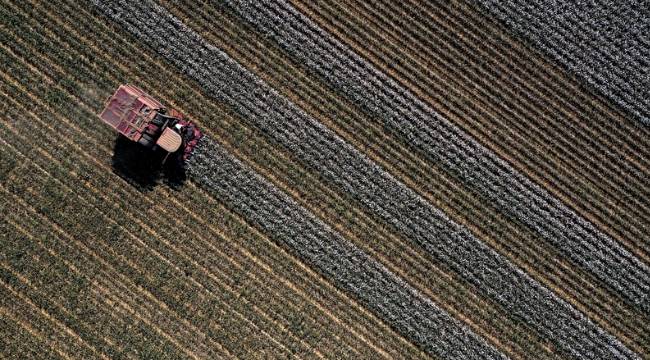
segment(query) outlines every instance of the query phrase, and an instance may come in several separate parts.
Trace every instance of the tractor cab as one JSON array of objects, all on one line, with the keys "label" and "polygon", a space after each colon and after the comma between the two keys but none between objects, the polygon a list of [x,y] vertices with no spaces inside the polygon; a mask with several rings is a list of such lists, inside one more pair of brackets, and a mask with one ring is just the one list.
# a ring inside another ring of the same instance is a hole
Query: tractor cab
[{"label": "tractor cab", "polygon": [[120,86],[112,96],[108,99],[102,112],[99,116],[101,120],[112,127],[121,134],[130,140],[138,143],[147,148],[155,150],[159,148],[171,154],[182,150],[183,161],[188,157],[202,135],[193,123],[184,119],[184,115],[174,109],[167,109],[158,101],[136,86],[126,84]]}]

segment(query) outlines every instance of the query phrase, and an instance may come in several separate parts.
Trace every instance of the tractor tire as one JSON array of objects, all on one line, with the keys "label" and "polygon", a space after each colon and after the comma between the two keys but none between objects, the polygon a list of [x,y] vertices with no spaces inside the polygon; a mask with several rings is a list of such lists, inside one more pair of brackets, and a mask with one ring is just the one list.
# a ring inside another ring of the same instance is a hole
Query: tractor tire
[{"label": "tractor tire", "polygon": [[147,148],[152,148],[155,143],[153,138],[149,135],[145,133],[143,133],[141,137],[138,141],[138,143],[146,147]]}]

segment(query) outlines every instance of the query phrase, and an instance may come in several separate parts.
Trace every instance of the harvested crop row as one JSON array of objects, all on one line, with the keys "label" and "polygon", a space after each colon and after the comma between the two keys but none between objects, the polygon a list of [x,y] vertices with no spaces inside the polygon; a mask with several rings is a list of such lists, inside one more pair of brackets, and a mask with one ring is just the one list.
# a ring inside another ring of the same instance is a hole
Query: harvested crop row
[{"label": "harvested crop row", "polygon": [[[282,188],[289,184],[289,191],[300,204],[313,212],[365,251],[374,256],[390,269],[429,296],[459,319],[468,323],[480,335],[484,335],[484,331],[488,331],[487,337],[499,343],[502,348],[524,346],[519,356],[534,353],[539,357],[544,350],[537,348],[542,342],[535,338],[530,329],[522,330],[522,324],[517,320],[508,320],[509,314],[487,299],[482,299],[473,304],[475,295],[469,296],[472,290],[462,279],[446,270],[441,273],[436,264],[419,254],[414,252],[408,240],[396,239],[394,235],[387,233],[387,229],[353,207],[349,209],[354,200],[342,193],[342,198],[328,189],[322,190],[318,173],[314,173],[308,183],[297,175],[297,169],[277,162],[277,156],[261,158],[253,154],[251,158],[266,169],[261,173],[269,172],[273,183]],[[247,143],[255,147],[258,153],[272,153],[273,150],[260,147],[264,140],[255,138],[254,133],[248,133],[244,136],[238,137],[236,142],[245,154]],[[255,42],[251,39],[239,39],[233,36],[230,40],[240,43]],[[215,27],[214,32],[230,36],[229,32]],[[192,16],[194,25],[200,23],[198,16]],[[450,284],[445,284],[447,278],[454,279]],[[446,297],[438,296],[445,293],[454,294]],[[260,68],[268,68],[267,64],[260,64]],[[369,239],[367,234],[373,234],[373,238]],[[221,25],[226,21],[222,18]],[[431,275],[437,272],[441,275]]]},{"label": "harvested crop row", "polygon": [[[170,31],[171,25],[155,28],[130,19],[138,10],[144,13],[156,13],[178,28],[183,25],[155,6],[132,9],[123,4],[104,11],[125,27],[155,48],[162,40],[181,49],[193,49],[170,54],[163,54],[210,91],[217,99],[228,101],[250,120],[271,134],[275,139],[294,151],[308,165],[319,169],[325,177],[361,199],[369,208],[373,208],[403,233],[424,245],[432,255],[439,256],[485,291],[491,287],[511,289],[519,294],[518,300],[506,301],[501,297],[501,303],[525,319],[532,320],[529,308],[524,303],[534,300],[535,306],[551,306],[553,310],[544,313],[545,322],[530,321],[546,336],[551,338],[566,351],[587,351],[585,346],[596,351],[609,351],[607,343],[621,351],[627,351],[619,342],[604,333],[560,300],[554,297],[487,248],[462,229],[448,222],[445,217],[370,163],[332,133],[287,103],[232,62],[215,48],[205,46],[200,37],[186,29],[180,34],[176,31]],[[496,277],[487,277],[485,272],[477,273],[477,269],[500,272]],[[586,333],[574,326],[574,319],[584,323]],[[453,258],[466,251],[477,258]],[[436,236],[444,242],[442,249],[432,243]],[[475,266],[464,267],[463,261],[478,260]],[[520,285],[512,286],[505,285],[510,281],[515,281]],[[433,219],[441,219],[444,226],[434,223]],[[300,123],[300,127],[286,127],[296,122]],[[335,153],[339,154],[336,160],[327,156]],[[232,101],[235,94],[243,103]],[[520,282],[531,284],[526,288],[522,288]],[[407,209],[397,203],[412,205]],[[486,269],[481,266],[497,262]],[[239,80],[233,82],[233,76],[238,76]],[[265,115],[259,116],[262,108]],[[255,13],[252,8],[247,14]],[[455,248],[462,251],[449,251]],[[275,128],[279,125],[285,128]]]},{"label": "harvested crop row", "polygon": [[643,71],[650,51],[650,38],[646,35],[647,23],[647,4],[641,1],[621,2],[600,1],[589,5],[577,3],[559,8],[546,1],[536,1],[519,4],[514,2],[499,2],[485,0],[480,2],[485,11],[497,17],[508,26],[509,30],[524,37],[572,72],[582,80],[594,87],[637,116],[642,123],[650,123],[648,80]]},{"label": "harvested crop row", "polygon": [[104,156],[106,156],[105,154]]},{"label": "harvested crop row", "polygon": [[528,225],[569,256],[577,264],[590,270],[604,282],[626,296],[628,300],[644,309],[650,300],[646,297],[650,280],[648,268],[636,258],[618,244],[511,167],[437,114],[427,106],[345,48],[295,10],[283,3],[238,4],[231,4],[241,16],[271,36],[289,52],[300,59],[342,91],[349,98],[384,121],[384,125],[410,140],[414,150],[420,152],[430,160],[442,163],[452,172],[465,181],[466,185],[484,195],[509,216]]},{"label": "harvested crop row", "polygon": [[[10,219],[13,209],[9,198],[1,197],[4,199],[0,205],[4,214],[9,214],[2,221],[2,230],[3,244],[12,245],[4,254],[0,263],[0,294],[0,318],[7,318],[12,320],[19,328],[30,329],[41,334],[34,338],[50,344],[44,348],[52,348],[51,344],[56,343],[58,351],[69,354],[77,354],[87,357],[95,357],[99,355],[96,350],[81,340],[79,336],[62,323],[53,318],[44,310],[40,308],[22,294],[23,288],[29,288],[33,284],[25,284],[21,286],[14,286],[10,285],[12,276],[10,265],[16,261],[26,261],[29,266],[42,256],[48,256],[43,251],[31,252],[30,241],[16,231]],[[13,336],[7,333],[2,339],[12,340]],[[37,351],[44,350],[36,346]],[[34,254],[31,258],[26,254]]]},{"label": "harvested crop row", "polygon": [[[257,72],[263,79],[285,93],[289,93],[288,97],[293,101],[305,107],[314,117],[335,128],[340,124],[344,128],[348,123],[355,124],[359,123],[359,127],[352,131],[358,134],[371,127],[366,120],[351,113],[343,111],[333,106],[328,109],[328,114],[324,115],[313,109],[321,104],[335,104],[345,107],[338,99],[331,97],[319,97],[317,93],[326,91],[313,90],[294,80],[305,77],[299,72],[290,72],[284,76],[282,71],[293,68],[289,63],[281,63],[279,73],[275,76],[269,76],[268,71],[275,71],[276,63],[257,60],[269,58],[274,58],[278,61],[274,53],[264,53],[254,52],[247,56],[239,53],[245,45],[234,48],[229,48],[224,40],[219,39],[216,34],[221,34],[230,41],[236,42],[240,44],[255,44],[258,49],[263,39],[255,38],[241,38],[236,35],[245,33],[245,29],[236,28],[232,30],[227,27],[215,27],[212,22],[204,24],[204,16],[220,17],[219,25],[223,26],[230,21],[221,14],[210,13],[205,16],[200,13],[190,12],[187,17],[192,19],[192,24],[198,27],[198,31],[204,35],[215,34],[215,37],[209,37],[219,46],[225,46],[226,50],[240,62],[253,71],[263,68],[265,72]],[[628,341],[639,342],[642,335],[646,332],[642,330],[644,322],[638,316],[621,307],[623,303],[591,285],[581,285],[576,295],[573,290],[569,289],[571,303],[578,301],[587,303],[587,313],[598,320],[601,325],[606,327]],[[546,249],[540,249],[534,236],[524,242],[522,247],[524,251],[522,258],[531,266],[540,268],[541,276],[546,276],[550,272],[558,271],[557,265],[548,261],[557,257],[546,253]],[[467,216],[476,224],[486,223],[499,224],[495,218],[485,219],[485,211],[489,214],[490,210],[485,210],[469,214],[462,214],[471,211],[473,195],[469,194],[465,199],[466,203],[458,208],[463,216]],[[568,282],[572,286],[576,286],[575,281],[582,283],[589,275],[582,273],[576,273],[575,269],[563,267],[558,276],[564,277],[569,273],[576,279]],[[507,238],[518,232],[513,229],[494,232],[494,238]],[[438,193],[442,184],[449,180],[436,179],[432,180],[437,186],[425,188],[427,192]],[[349,137],[345,137],[358,148],[375,150],[376,146],[367,142],[358,145]],[[404,172],[411,175],[421,173],[421,169],[406,167]],[[457,196],[464,189],[456,187],[445,196]],[[327,199],[318,198],[304,200],[309,203],[327,203]],[[306,196],[312,196],[315,190],[311,190],[307,193],[298,195],[298,200]],[[330,116],[335,122],[338,118],[343,119],[333,126],[326,116]],[[175,11],[191,11],[192,6],[184,6]],[[402,164],[390,163],[389,170],[392,166],[404,168],[405,160]],[[512,247],[499,250],[510,254]],[[278,168],[275,173],[283,174],[287,171]],[[378,136],[376,141],[380,142],[389,140]],[[557,289],[558,283],[551,282],[550,287]],[[466,315],[472,317],[471,311],[467,307]],[[373,229],[374,234],[382,231]],[[436,169],[427,168],[431,173]],[[629,325],[633,330],[625,329]],[[313,103],[310,110],[309,101]],[[380,158],[379,163],[385,164]],[[550,265],[542,266],[545,262]],[[268,165],[272,168],[277,165]],[[347,118],[354,119],[349,122]],[[205,11],[205,6],[200,9]],[[301,185],[296,185],[299,190]],[[624,326],[622,331],[619,326]],[[371,138],[376,136],[367,135]]]},{"label": "harvested crop row", "polygon": [[[103,156],[108,156],[106,154]],[[88,116],[88,115],[87,114],[87,116]]]},{"label": "harvested crop row", "polygon": [[[437,39],[441,42],[437,49],[412,49],[407,46],[421,43],[411,38],[411,42],[403,44],[402,39],[409,36],[399,34],[403,28],[421,26],[427,22],[420,18],[416,20],[403,14],[386,20],[373,9],[369,15],[366,9],[331,9],[326,5],[307,7],[313,17],[332,31],[342,35],[347,42],[359,49],[368,49],[370,58],[375,65],[390,73],[394,68],[395,77],[434,107],[439,102],[456,104],[448,107],[454,112],[465,109],[465,114],[450,117],[487,145],[508,157],[514,156],[525,169],[535,169],[537,178],[543,183],[560,188],[560,192],[553,191],[571,204],[582,203],[588,207],[580,213],[599,224],[608,223],[607,229],[616,235],[620,232],[627,233],[624,240],[639,252],[645,247],[644,242],[638,239],[644,232],[638,229],[639,220],[647,217],[648,209],[637,199],[647,190],[640,183],[644,177],[638,169],[612,170],[616,173],[608,173],[609,168],[602,169],[602,164],[627,165],[618,158],[611,156],[609,161],[599,161],[599,155],[593,154],[580,154],[581,149],[599,149],[593,146],[581,146],[577,139],[557,143],[565,137],[567,126],[572,126],[572,122],[563,124],[564,133],[558,133],[556,128],[548,128],[548,124],[554,122],[544,113],[533,107],[533,114],[528,112],[529,100],[519,103],[511,101],[517,97],[510,89],[521,89],[510,83],[510,77],[506,77],[506,84],[502,87],[506,93],[495,99],[494,91],[501,83],[494,74],[510,74],[511,65],[498,71],[504,60],[476,70],[472,64],[463,64],[462,68],[454,67],[453,63],[466,58],[465,53],[477,53],[476,48],[458,49],[459,42],[450,40],[448,33],[455,29],[438,29],[434,26],[448,26],[449,17],[435,18],[432,26],[437,33],[417,34],[421,37]],[[389,21],[393,19],[403,21],[394,31],[388,30],[392,27],[378,21]],[[550,163],[540,162],[538,158],[557,154]],[[605,154],[616,151],[611,146],[601,149],[598,154]],[[535,124],[520,124],[523,118],[538,120]],[[390,7],[381,11],[390,14],[397,13],[397,9]],[[485,114],[467,115],[467,111],[472,112],[481,111]],[[436,71],[445,62],[453,64]],[[581,169],[572,169],[577,163]],[[478,118],[474,122],[466,123],[473,118]],[[569,147],[559,155],[565,145]],[[576,198],[579,193],[584,199]],[[396,42],[400,49],[394,49]],[[585,160],[591,163],[581,165]],[[483,91],[476,95],[477,89]],[[547,105],[541,105],[547,111]],[[621,201],[624,197],[630,201]],[[430,98],[432,93],[436,100]],[[508,103],[507,107],[499,106]],[[578,136],[582,133],[575,131]]]},{"label": "harvested crop row", "polygon": [[[250,346],[249,349],[251,348]],[[154,225],[155,225],[155,224],[154,223]],[[268,297],[268,296],[267,295],[267,297]]]}]

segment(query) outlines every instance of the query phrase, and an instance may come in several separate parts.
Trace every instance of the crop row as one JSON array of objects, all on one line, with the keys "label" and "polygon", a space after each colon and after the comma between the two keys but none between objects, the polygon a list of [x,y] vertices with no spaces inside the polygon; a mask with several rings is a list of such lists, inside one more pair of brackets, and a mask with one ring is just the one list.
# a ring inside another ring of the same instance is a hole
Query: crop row
[{"label": "crop row", "polygon": [[[107,155],[106,154],[106,156],[107,156]],[[268,296],[267,297],[268,299]],[[286,305],[285,304],[285,306],[286,306]]]},{"label": "crop row", "polygon": [[[238,137],[242,141],[246,141],[243,139],[246,139],[251,135],[245,134],[244,136]],[[259,147],[259,144],[253,143],[251,144],[255,146],[255,147]],[[259,152],[266,152],[266,150],[259,149]],[[273,160],[271,157],[267,160],[270,162],[274,161]],[[191,104],[191,100],[188,104],[184,104],[186,106],[190,106],[189,104]],[[224,129],[224,132],[228,132],[228,128]],[[206,108],[206,114],[209,113]],[[461,310],[463,308],[461,304],[460,306]],[[498,317],[498,316],[494,318],[497,319]],[[201,104],[201,102],[198,103]],[[281,165],[283,164],[278,164]]]},{"label": "crop row", "polygon": [[[521,168],[534,175],[537,181],[550,186],[555,194],[572,205],[587,206],[580,214],[599,224],[610,224],[604,228],[616,236],[620,232],[626,235],[624,241],[632,249],[638,251],[644,248],[643,231],[638,229],[638,220],[648,216],[647,208],[637,197],[646,190],[641,186],[644,173],[613,155],[619,146],[600,146],[598,139],[587,137],[585,146],[578,142],[584,131],[577,129],[574,120],[557,125],[554,117],[548,116],[548,112],[555,110],[549,103],[531,107],[531,102],[538,102],[544,99],[513,102],[517,94],[527,92],[519,83],[512,84],[511,64],[501,65],[503,58],[495,65],[484,65],[478,68],[464,63],[462,68],[439,65],[467,58],[466,54],[480,53],[474,48],[466,48],[449,37],[450,30],[437,28],[450,26],[464,29],[467,24],[454,24],[447,15],[431,19],[419,17],[415,20],[408,15],[384,17],[382,13],[395,14],[399,10],[389,4],[367,10],[363,4],[344,9],[305,5],[313,16],[335,30],[357,48],[368,52],[375,65],[391,73],[403,84],[434,106],[439,102],[453,105],[449,111],[456,113],[465,108],[459,115],[450,117],[490,148],[508,158],[514,157]],[[494,89],[505,82],[503,95]],[[564,139],[569,132],[576,135],[569,141]],[[401,33],[410,27],[417,27],[408,34]],[[539,160],[552,156],[550,164]],[[426,9],[414,9],[418,14],[426,13]],[[440,46],[432,49],[432,38]],[[385,22],[400,21],[392,27]],[[409,38],[410,34],[418,36],[418,40]],[[421,42],[430,46],[422,49]],[[447,87],[440,89],[441,81]],[[605,160],[601,154],[610,154]],[[609,117],[602,122],[612,121]]]},{"label": "crop row", "polygon": [[489,347],[432,303],[394,275],[294,202],[289,196],[279,191],[209,139],[205,139],[192,157],[189,166],[191,176],[209,191],[217,195],[277,240],[287,244],[299,255],[360,300],[389,323],[431,353],[450,358],[463,357],[498,357],[498,353]]},{"label": "crop row", "polygon": [[430,161],[444,164],[470,187],[495,203],[503,212],[529,226],[564,252],[573,261],[591,271],[604,282],[625,295],[631,301],[645,309],[650,271],[647,267],[618,244],[507,164],[436,113],[393,81],[377,71],[325,33],[291,7],[280,3],[259,3],[254,6],[234,5],[235,9],[241,10],[240,15],[274,38],[284,48],[330,81],[332,86],[337,87],[360,106],[373,113],[396,133],[407,138],[415,150],[423,153]]},{"label": "crop row", "polygon": [[[109,155],[104,155],[104,157],[108,156]],[[89,116],[87,114],[84,116]],[[90,130],[90,129],[89,128],[89,130]],[[100,157],[101,157],[101,156],[100,155]]]},{"label": "crop row", "polygon": [[[490,287],[501,290],[507,288],[519,293],[520,298],[513,302],[501,301],[502,305],[508,307],[529,321],[537,315],[528,311],[542,303],[549,307],[545,312],[546,322],[530,321],[549,337],[556,337],[557,342],[571,351],[565,340],[574,341],[571,335],[582,337],[575,345],[580,350],[580,341],[590,345],[594,334],[601,345],[609,343],[616,347],[617,341],[604,334],[565,304],[540,287],[462,229],[449,222],[446,217],[390,177],[321,125],[309,118],[264,86],[255,78],[245,72],[219,51],[203,44],[196,34],[189,34],[185,37],[174,36],[169,28],[161,27],[153,29],[122,12],[118,22],[145,41],[152,44],[166,43],[187,50],[167,55],[170,59],[222,101],[228,101],[246,117],[265,130],[309,165],[316,168],[327,178],[351,194],[356,194],[367,207],[380,213],[401,232],[424,245],[429,252],[445,260],[470,279],[472,283],[488,292]],[[572,322],[575,315],[589,326],[589,335],[584,339]],[[163,17],[159,9],[125,9],[125,4],[106,12],[123,11],[131,14],[144,13],[156,10]],[[465,252],[479,260],[474,267],[467,263],[471,258],[459,256]],[[182,26],[178,20],[167,17],[171,25]],[[557,339],[560,330],[568,331],[561,339]],[[493,262],[499,265],[487,268],[482,266]],[[513,281],[512,286],[504,286],[502,281]],[[441,239],[448,248],[436,246]],[[557,304],[567,312],[557,313]],[[300,124],[291,128],[277,125]],[[494,276],[486,276],[490,270],[495,272]],[[522,289],[521,282],[531,284]],[[235,96],[244,101],[233,102]],[[246,14],[254,13],[252,8]],[[202,64],[200,68],[192,64]]]},{"label": "crop row", "polygon": [[[564,7],[559,11],[543,1],[538,1],[522,4],[510,2],[497,2],[486,0],[480,3],[486,10],[508,25],[510,29],[526,38],[589,84],[593,86],[636,115],[641,122],[648,123],[650,119],[647,85],[647,80],[638,71],[643,68],[650,51],[650,40],[646,35],[642,25],[645,19],[645,9],[642,3],[615,4],[603,2],[587,7],[576,4]],[[607,32],[600,31],[607,27]]]},{"label": "crop row", "polygon": [[[155,218],[147,223],[150,225],[160,229],[160,231],[169,231],[169,229],[165,229],[164,227],[160,227],[155,224]],[[265,298],[268,302],[273,297],[269,297],[269,295],[255,295],[254,293],[250,296],[254,298],[261,297]],[[174,218],[166,218],[160,220],[164,223],[170,224],[173,224]],[[238,282],[242,282],[242,284],[247,284],[247,281],[244,281],[244,280],[241,276],[237,277],[238,276],[234,276],[232,277],[236,279],[239,278],[242,280],[235,280]],[[215,254],[212,254],[214,261],[219,261],[219,259],[215,257]],[[291,304],[287,304],[285,300],[283,307],[284,306],[285,307]],[[185,241],[189,243],[192,239],[185,239]],[[214,235],[210,240],[210,241],[214,241]],[[142,258],[145,258],[146,254],[142,254]],[[102,174],[95,174],[93,175],[99,176]],[[247,349],[254,349],[254,347],[250,347]],[[178,227],[178,223],[173,226]],[[284,296],[292,296],[288,294]],[[108,189],[111,190],[115,191],[115,189]],[[245,295],[243,293],[242,292],[241,296]],[[189,229],[182,229],[187,231]],[[198,239],[194,239],[195,242]],[[179,235],[175,234],[173,234],[177,236]],[[249,295],[247,294],[246,294],[247,297]],[[266,304],[262,304],[263,306]],[[240,299],[243,300],[244,298]],[[197,258],[199,257],[194,257]],[[170,285],[165,285],[168,286]]]},{"label": "crop row", "polygon": [[[540,349],[541,342],[534,336],[533,331],[517,320],[511,319],[508,312],[482,296],[478,299],[471,286],[456,274],[440,267],[418,248],[414,248],[406,238],[400,239],[382,224],[382,220],[375,221],[366,214],[356,208],[354,199],[350,198],[347,193],[337,194],[329,190],[331,186],[315,171],[304,180],[300,174],[301,169],[279,163],[273,149],[260,147],[264,140],[255,138],[254,134],[250,133],[245,136],[237,139],[239,146],[245,153],[249,138],[254,138],[250,144],[261,153],[273,153],[274,158],[251,155],[251,159],[262,166],[264,170],[257,170],[272,180],[275,185],[292,194],[295,200],[338,230],[344,236],[375,257],[391,270],[422,291],[454,316],[468,324],[478,334],[489,339],[506,351],[515,351],[521,356],[528,356],[533,353],[538,357],[547,350]],[[257,39],[237,38],[242,31],[225,28],[216,28],[209,22],[210,32],[222,35],[230,41],[241,44],[252,43],[259,44]],[[293,87],[302,96],[301,100],[308,100],[299,83],[295,83],[284,77],[279,82],[287,81],[284,86]],[[251,68],[262,68],[267,70],[273,67],[272,63],[252,64],[246,59],[245,64]],[[194,26],[200,24],[205,20],[198,14],[192,12],[189,16]],[[317,103],[337,103],[329,99],[313,99]],[[262,59],[267,57],[259,54],[252,54],[249,58]],[[225,18],[220,17],[220,26],[228,22]],[[224,122],[220,122],[211,126],[222,127]],[[182,10],[192,9],[184,4]],[[335,108],[331,116],[337,117]]]},{"label": "crop row", "polygon": [[[264,72],[257,72],[263,79],[282,91],[291,100],[307,109],[311,115],[334,129],[358,148],[363,149],[368,153],[369,149],[376,150],[376,144],[366,141],[359,144],[347,134],[337,131],[341,128],[360,134],[380,143],[390,141],[379,134],[372,135],[366,134],[366,130],[373,127],[366,119],[344,110],[346,106],[333,96],[320,96],[327,92],[321,89],[314,90],[304,84],[304,74],[292,70],[291,64],[277,59],[277,54],[271,52],[261,53],[251,49],[251,54],[242,54],[245,44],[255,44],[258,49],[262,39],[238,36],[246,31],[238,28],[230,29],[229,20],[220,13],[206,13],[206,7],[194,9],[186,3],[176,9],[182,19],[192,19],[191,24],[198,27],[198,31],[205,36],[210,36],[210,40],[220,47],[222,46],[242,64],[253,70],[264,69]],[[625,307],[621,308],[622,302],[597,289],[585,282],[585,278],[590,276],[564,264],[557,265],[552,261],[557,256],[538,246],[539,240],[527,235],[518,234],[522,230],[509,227],[502,228],[502,220],[488,215],[493,212],[488,205],[480,205],[488,208],[481,211],[476,210],[475,197],[470,194],[461,196],[463,203],[454,204],[455,208],[442,208],[457,219],[459,210],[463,217],[468,217],[467,222],[460,221],[477,231],[474,224],[493,224],[488,230],[497,241],[498,248],[504,240],[513,237],[511,247],[501,248],[500,252],[512,258],[515,253],[524,262],[524,266],[530,274],[532,268],[536,277],[542,276],[542,280],[551,273],[557,273],[561,279],[559,284],[556,280],[545,280],[545,284],[556,290],[561,289],[560,294],[567,299],[567,293],[572,303],[578,301],[587,305],[586,311],[590,317],[598,319],[599,323],[628,341],[637,342],[642,332],[643,321],[629,312]],[[442,192],[445,197],[458,198],[465,190],[456,186],[449,190],[441,190],[443,183],[449,183],[447,179],[434,178],[431,174],[437,170],[430,167],[426,169],[429,174],[421,175],[429,182],[436,183],[435,187],[417,184],[415,188],[426,187],[425,198],[428,192],[436,194]],[[373,158],[395,174],[394,168],[400,168],[411,176],[424,172],[414,164],[409,165],[402,152],[397,154],[398,162],[393,161],[387,166],[383,159]],[[308,197],[304,202],[308,208],[310,203],[320,203],[327,204],[329,200],[320,198],[314,199],[315,185],[312,181],[306,193],[300,193],[294,197],[300,200],[304,197]],[[464,311],[464,319],[477,315],[467,306]],[[379,237],[381,229],[361,230]],[[280,177],[285,176],[286,171],[278,167],[274,172]],[[327,108],[325,111],[327,115],[321,114],[314,108],[322,105]],[[219,28],[208,19],[220,16]],[[402,276],[419,271],[413,268],[414,271],[404,270],[404,272],[396,271]],[[242,44],[235,48],[228,47],[228,41]],[[497,336],[514,340],[514,335],[501,334]],[[413,265],[397,260],[392,261],[412,267]],[[428,197],[434,204],[439,204],[438,200]],[[349,130],[348,126],[356,126],[347,124],[356,124],[357,128]],[[419,279],[417,274],[405,278]],[[424,280],[427,287],[434,285]],[[270,169],[278,165],[269,163]],[[356,213],[355,217],[364,217],[364,215]],[[629,324],[634,330],[626,329]],[[300,189],[301,185],[297,184],[295,188]],[[349,199],[345,205],[352,204]],[[570,286],[566,291],[567,281]],[[331,207],[339,207],[334,203]],[[326,116],[332,117],[331,122]],[[261,59],[275,59],[267,61]],[[268,73],[272,71],[278,74]],[[403,176],[398,170],[399,176]],[[365,237],[360,235],[361,240]],[[385,264],[390,267],[391,263]],[[355,239],[347,235],[351,239]]]}]

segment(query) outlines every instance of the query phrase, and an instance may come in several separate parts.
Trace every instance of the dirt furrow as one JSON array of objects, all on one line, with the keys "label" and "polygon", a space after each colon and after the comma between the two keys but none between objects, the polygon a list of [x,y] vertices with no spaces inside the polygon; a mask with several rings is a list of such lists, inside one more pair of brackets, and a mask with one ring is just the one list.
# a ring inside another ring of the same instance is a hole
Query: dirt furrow
[{"label": "dirt furrow", "polygon": [[[123,274],[116,272],[114,267],[101,257],[94,251],[68,234],[62,229],[58,228],[56,224],[50,223],[46,218],[39,218],[40,214],[26,212],[31,206],[24,203],[17,198],[17,205],[16,212],[37,220],[29,225],[30,229],[36,230],[46,226],[52,227],[46,230],[39,230],[39,240],[44,241],[42,247],[48,246],[48,249],[59,249],[60,252],[66,256],[61,259],[72,259],[79,264],[76,268],[81,268],[90,274],[94,274],[87,281],[93,281],[102,277],[113,280],[118,279],[124,284],[112,283],[120,287],[123,293],[130,293],[133,298],[138,298],[140,294],[144,294],[148,302],[142,302],[147,306],[151,307],[151,304],[160,305],[153,311],[160,312],[165,312],[168,317],[178,319],[180,323],[188,324],[181,319],[180,320],[174,311],[169,312],[168,307],[163,304],[140,286],[135,284],[136,292],[128,288],[134,286],[132,282],[126,278]],[[114,251],[102,249],[100,251],[115,256]],[[125,260],[128,266],[135,268],[138,266],[132,262]],[[153,271],[145,276],[150,276],[157,273]],[[224,312],[220,318],[225,321]],[[52,239],[52,233],[58,234]],[[117,240],[115,233],[112,240]],[[124,258],[123,256],[117,255],[116,258]],[[80,303],[81,306],[86,306],[86,303]],[[197,332],[193,327],[190,331]],[[239,326],[240,332],[244,328]],[[113,263],[112,259],[106,259]],[[36,211],[34,208],[29,211]],[[35,197],[39,194],[33,194]],[[99,240],[98,236],[95,239]]]},{"label": "dirt furrow", "polygon": [[[18,279],[17,286],[24,286],[28,285],[32,288],[32,284],[27,284],[31,281],[26,277],[29,277],[36,282],[41,281],[32,273],[28,273],[24,276],[7,267],[5,270],[9,272]],[[164,345],[158,350],[160,354],[167,353],[173,356],[179,356],[182,354],[176,351],[182,348],[176,345],[164,347]],[[63,299],[59,301],[51,299],[47,300],[48,296],[44,295],[45,299],[41,298],[37,301],[49,301],[54,305],[63,308],[62,303],[70,302],[62,296],[58,296]],[[146,341],[146,338],[141,336],[137,336],[133,333],[133,337],[128,339],[129,341],[138,342],[138,341],[142,342]],[[69,290],[69,284],[65,282],[60,282],[61,289]],[[99,318],[94,319],[89,319],[89,323],[95,326],[99,322]],[[46,259],[38,259],[43,262],[39,264],[45,266],[52,264]],[[53,339],[53,346],[59,347],[63,344]],[[40,294],[53,294],[52,289],[45,292],[41,290]],[[132,316],[127,318],[133,323],[137,323],[137,320],[133,320]],[[50,273],[50,275],[55,277],[59,274],[54,273]],[[72,353],[78,356],[77,351]],[[150,336],[154,334],[153,332],[148,334]],[[35,287],[33,290],[38,291]],[[43,330],[47,331],[50,329],[45,329]],[[162,344],[164,341],[158,342]],[[110,314],[113,316],[116,314]]]}]

